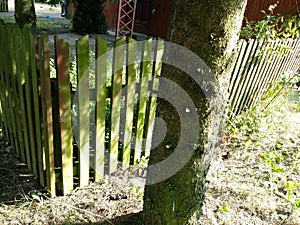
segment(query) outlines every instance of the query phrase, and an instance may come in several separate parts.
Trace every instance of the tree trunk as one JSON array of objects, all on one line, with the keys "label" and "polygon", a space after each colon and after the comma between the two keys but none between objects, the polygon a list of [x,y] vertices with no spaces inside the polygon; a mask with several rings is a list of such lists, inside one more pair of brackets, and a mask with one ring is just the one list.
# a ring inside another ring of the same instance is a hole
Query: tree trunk
[{"label": "tree trunk", "polygon": [[15,18],[16,22],[20,28],[21,29],[25,27],[34,28],[36,27],[36,15],[34,5],[34,0],[15,0]]},{"label": "tree trunk", "polygon": [[[209,135],[217,135],[215,134],[210,134],[216,127],[211,122],[217,117],[222,115],[214,115],[214,110],[209,107],[207,95],[192,78],[182,71],[170,66],[163,66],[162,76],[177,83],[189,96],[192,100],[196,108],[199,121],[199,135],[198,144],[192,143],[196,146],[190,159],[175,175],[161,182],[152,184],[151,180],[160,174],[147,173],[147,183],[152,185],[146,185],[144,196],[143,225],[198,225],[202,210],[205,192],[205,178],[209,168],[211,158],[214,152],[214,144]],[[211,68],[218,80],[227,80],[234,57],[234,52],[246,5],[247,0],[172,0],[172,10],[167,41],[186,47],[195,53]],[[158,116],[164,120],[167,126],[167,130],[165,138],[156,148],[151,151],[149,162],[149,166],[154,165],[168,158],[173,152],[183,136],[182,129],[187,124],[182,124],[181,113],[171,104],[165,100],[159,99],[158,104]],[[175,101],[179,101],[183,96],[174,92],[172,88],[165,90],[165,86],[160,86],[159,93],[164,91],[169,93]],[[163,128],[160,123],[155,123],[154,134],[161,134]],[[154,135],[153,143],[157,142],[161,135]],[[227,83],[223,81],[224,88],[226,89]],[[180,161],[174,160],[175,165]],[[185,151],[188,155],[189,148]],[[160,173],[166,172],[161,169]],[[188,124],[187,127],[194,125]],[[189,133],[188,129],[184,132]]]}]

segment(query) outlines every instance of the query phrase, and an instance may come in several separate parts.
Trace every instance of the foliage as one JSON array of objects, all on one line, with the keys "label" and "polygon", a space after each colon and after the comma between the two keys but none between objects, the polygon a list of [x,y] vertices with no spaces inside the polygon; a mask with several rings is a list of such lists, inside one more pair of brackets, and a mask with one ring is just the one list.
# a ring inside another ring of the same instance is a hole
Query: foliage
[{"label": "foliage", "polygon": [[[274,40],[278,38],[285,39],[291,38],[293,39],[299,37],[300,33],[300,13],[295,9],[284,13],[280,15],[274,15],[274,10],[278,5],[278,1],[276,4],[270,5],[268,9],[268,13],[262,10],[262,12],[264,15],[264,19],[260,21],[248,21],[246,18],[246,26],[242,29],[240,34],[242,38],[248,39],[249,38],[254,37],[258,39],[270,40]],[[299,13],[292,16],[290,15],[296,12]]]},{"label": "foliage", "polygon": [[107,31],[107,25],[105,16],[103,12],[105,0],[78,0],[78,6],[72,21],[73,27],[74,32],[80,34],[85,34],[100,33],[105,34]]}]

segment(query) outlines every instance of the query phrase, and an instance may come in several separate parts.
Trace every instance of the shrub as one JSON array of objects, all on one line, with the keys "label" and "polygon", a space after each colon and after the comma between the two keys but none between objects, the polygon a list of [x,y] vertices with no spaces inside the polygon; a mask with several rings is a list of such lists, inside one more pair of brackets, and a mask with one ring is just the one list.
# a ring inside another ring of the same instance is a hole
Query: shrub
[{"label": "shrub", "polygon": [[74,32],[79,34],[83,34],[100,33],[105,34],[107,31],[107,26],[106,19],[103,12],[105,1],[106,0],[77,0],[77,8],[74,16],[72,21],[73,29]]}]

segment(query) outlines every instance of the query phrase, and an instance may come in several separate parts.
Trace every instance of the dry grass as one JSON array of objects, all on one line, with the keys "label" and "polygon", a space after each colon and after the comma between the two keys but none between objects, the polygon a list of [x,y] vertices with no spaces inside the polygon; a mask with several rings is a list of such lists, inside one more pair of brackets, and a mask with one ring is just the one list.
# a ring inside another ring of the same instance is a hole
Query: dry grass
[{"label": "dry grass", "polygon": [[229,133],[225,138],[222,152],[212,165],[208,178],[207,197],[205,203],[204,216],[201,224],[232,224],[236,225],[240,224],[279,225],[296,225],[300,224],[300,116],[299,108],[300,102],[300,93],[295,88],[284,93],[278,97],[270,107],[263,111],[264,107],[270,98],[250,113],[241,115],[233,121]]}]

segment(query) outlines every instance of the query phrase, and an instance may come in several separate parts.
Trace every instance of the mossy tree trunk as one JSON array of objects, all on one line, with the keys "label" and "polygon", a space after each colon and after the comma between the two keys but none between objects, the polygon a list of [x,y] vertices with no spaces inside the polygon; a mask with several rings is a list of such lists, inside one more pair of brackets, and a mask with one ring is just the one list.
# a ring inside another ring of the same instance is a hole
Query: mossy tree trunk
[{"label": "mossy tree trunk", "polygon": [[[143,225],[198,225],[202,210],[205,192],[205,178],[209,168],[211,156],[214,152],[212,148],[205,152],[204,146],[208,139],[207,129],[213,129],[209,126],[210,122],[209,110],[206,97],[200,88],[191,78],[181,71],[170,66],[163,66],[162,76],[175,82],[187,92],[193,101],[197,109],[198,113],[200,126],[198,147],[191,158],[182,169],[170,178],[159,183],[146,186],[144,196]],[[235,53],[235,49],[247,1],[248,0],[173,0],[171,18],[167,40],[185,47],[197,54],[212,70],[215,73],[218,80],[227,80]],[[159,99],[158,104],[158,116],[164,120],[167,125],[167,133],[160,145],[151,151],[149,165],[154,165],[166,158],[170,155],[176,146],[180,138],[181,130],[180,118],[174,107],[164,100]],[[161,134],[161,127],[156,123],[154,133]],[[152,141],[156,144],[156,138],[161,138],[156,135]],[[226,82],[223,81],[224,88],[226,89]],[[149,174],[146,180],[150,179]]]},{"label": "mossy tree trunk", "polygon": [[35,28],[36,26],[36,20],[37,22],[36,15],[34,5],[34,0],[15,0],[15,18],[16,22],[21,29],[25,27]]}]

